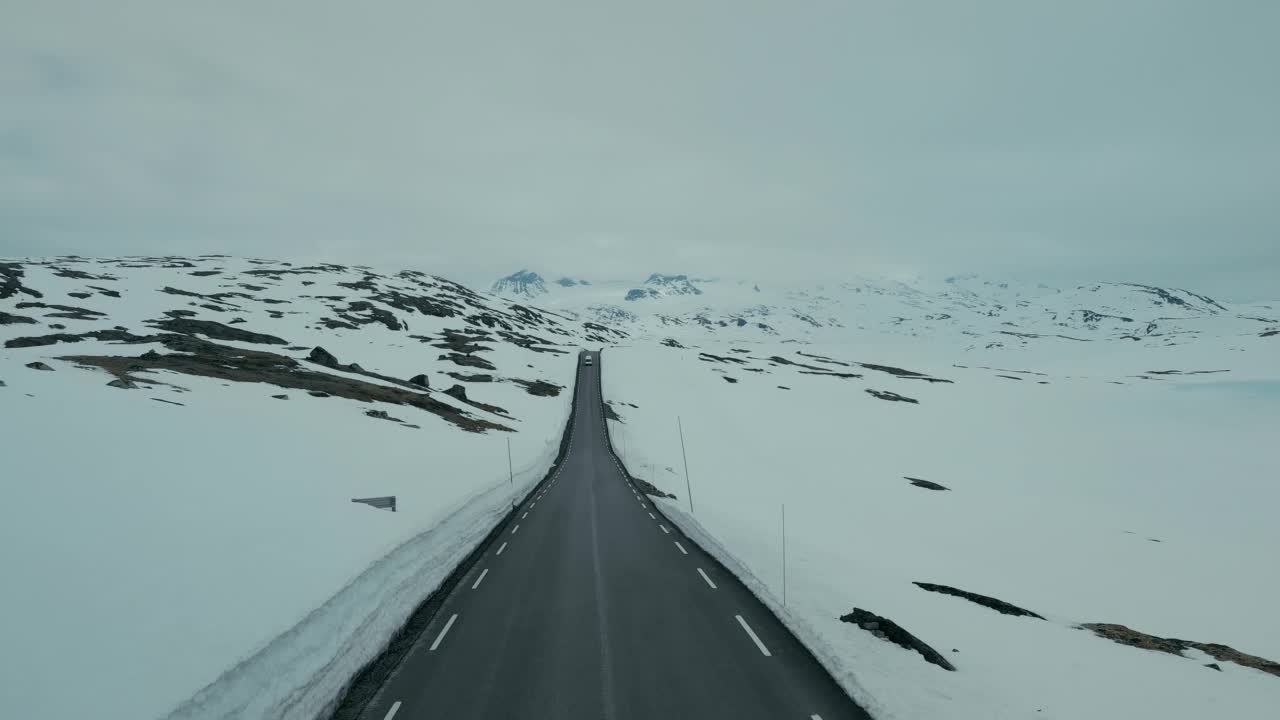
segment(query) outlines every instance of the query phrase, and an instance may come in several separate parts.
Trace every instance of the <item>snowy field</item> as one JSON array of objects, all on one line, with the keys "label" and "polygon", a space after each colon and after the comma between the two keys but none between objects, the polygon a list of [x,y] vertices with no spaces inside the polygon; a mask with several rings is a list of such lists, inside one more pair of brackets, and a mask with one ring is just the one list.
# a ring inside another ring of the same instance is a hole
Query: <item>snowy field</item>
[{"label": "snowy field", "polygon": [[[173,353],[159,341],[130,344],[93,340],[0,350],[0,455],[5,501],[0,507],[0,567],[4,567],[4,613],[0,615],[0,704],[7,717],[127,720],[163,717],[315,718],[504,512],[544,474],[555,456],[570,407],[576,343],[563,356],[494,341],[475,353],[498,367],[495,381],[464,383],[470,399],[501,407],[503,414],[474,408],[440,391],[456,383],[447,373],[475,369],[436,359],[447,351],[409,337],[410,333],[439,340],[444,328],[473,329],[466,319],[485,315],[514,324],[519,313],[502,301],[478,299],[474,308],[447,286],[425,288],[403,278],[374,278],[375,286],[460,305],[457,316],[439,317],[385,307],[411,329],[392,330],[380,323],[328,329],[317,321],[374,290],[338,286],[368,279],[359,269],[276,276],[247,276],[254,264],[224,259],[197,261],[195,268],[66,262],[51,266],[23,263],[22,291],[0,300],[0,311],[34,319],[0,324],[0,341],[125,327],[138,336],[155,332],[149,322],[176,310],[228,327],[279,336],[297,348],[224,340],[224,347],[274,351],[297,359],[303,368],[395,388],[392,382],[302,361],[314,346],[322,346],[346,363],[397,379],[425,372],[434,390],[419,392],[479,420],[516,430],[472,432],[413,406],[309,395],[295,388],[156,370],[138,371],[136,389],[109,387],[112,376],[61,357]],[[67,305],[105,314],[88,320],[50,316],[50,307],[17,307],[24,302]],[[565,389],[553,397],[535,396],[501,377],[553,382]],[[351,503],[353,497],[397,495],[396,513]],[[164,293],[165,286],[193,293],[244,292],[216,300]],[[56,267],[115,279],[59,278]],[[511,438],[515,483],[508,478],[507,438]],[[378,408],[403,423],[365,415]],[[106,287],[122,297],[104,295],[86,286]],[[33,361],[46,363],[52,371],[27,368]],[[219,275],[189,275],[221,268]]]},{"label": "snowy field", "polygon": [[[689,348],[637,344],[609,349],[601,360],[605,394],[621,418],[609,427],[630,471],[680,498],[663,502],[666,512],[690,534],[712,548],[788,621],[852,694],[879,718],[1271,718],[1280,706],[1280,678],[1224,661],[1217,673],[1193,650],[1186,658],[1123,646],[1074,627],[1079,623],[1118,623],[1152,635],[1222,644],[1273,660],[1280,657],[1280,625],[1273,616],[1280,580],[1273,553],[1280,544],[1280,494],[1272,445],[1280,430],[1280,342],[1231,332],[1225,337],[1172,347],[1051,341],[1026,350],[948,351],[938,344],[868,336],[843,344],[702,341]],[[840,618],[856,607],[887,617],[942,653],[958,669],[951,673]],[[1048,619],[1007,616],[959,597],[923,591],[912,582],[941,584],[1004,600]],[[952,382],[932,382],[815,360],[798,353],[901,368]],[[690,515],[676,416],[683,422],[694,513]],[[768,360],[775,357],[863,377],[843,379]],[[1136,377],[1160,369],[1230,369],[1228,373]],[[782,506],[786,505],[787,601],[783,608]],[[895,392],[919,402],[879,400],[866,389]],[[949,490],[918,488],[907,477],[933,481]]]},{"label": "snowy field", "polygon": [[[646,281],[544,282],[531,272],[503,279],[490,296],[424,273],[209,257],[0,260],[0,461],[6,502],[0,506],[0,557],[6,596],[0,620],[0,706],[16,718],[306,718],[321,715],[355,673],[552,462],[569,410],[577,349],[605,347],[602,373],[614,440],[632,473],[680,496],[664,510],[770,603],[876,718],[1271,718],[1280,704],[1280,678],[1191,649],[1180,656],[1118,645],[1076,625],[1111,622],[1154,636],[1220,644],[1273,661],[1280,657],[1280,572],[1271,556],[1280,545],[1274,440],[1280,433],[1280,304],[1228,305],[1186,290],[1103,283],[1061,289],[967,277],[939,280],[864,278],[828,286],[788,287],[653,273]],[[953,673],[839,618],[857,607],[892,620],[944,655]],[[1046,618],[1006,616],[964,598],[922,590],[917,581],[993,597]],[[691,514],[675,418],[683,420],[694,500]],[[397,495],[396,514],[349,502],[354,497]],[[781,527],[787,508],[785,606]]]}]

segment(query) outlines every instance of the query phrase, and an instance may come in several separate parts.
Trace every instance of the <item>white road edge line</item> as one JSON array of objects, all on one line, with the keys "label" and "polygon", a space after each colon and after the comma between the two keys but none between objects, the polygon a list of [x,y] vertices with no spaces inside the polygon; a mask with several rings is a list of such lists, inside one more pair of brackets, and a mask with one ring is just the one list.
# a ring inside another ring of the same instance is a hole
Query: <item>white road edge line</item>
[{"label": "white road edge line", "polygon": [[761,641],[754,631],[750,627],[741,615],[735,615],[737,621],[754,642],[763,655],[767,657],[771,657],[771,653]]},{"label": "white road edge line", "polygon": [[708,585],[713,589],[717,589],[717,587],[714,583],[701,568],[697,568],[697,571]]},{"label": "white road edge line", "polygon": [[392,705],[383,720],[392,720],[402,705],[401,701],[395,701]]},{"label": "white road edge line", "polygon": [[508,542],[504,542],[501,547],[497,550],[496,556],[500,556],[507,546]]},{"label": "white road edge line", "polygon": [[489,571],[489,569],[485,568],[471,588],[473,590],[477,589]]},{"label": "white road edge line", "polygon": [[659,524],[660,528],[664,533],[665,534],[669,534],[669,531],[663,524]]},{"label": "white road edge line", "polygon": [[439,634],[430,647],[429,651],[433,652],[437,649],[452,626],[458,617],[458,613],[454,613],[447,622]]},{"label": "white road edge line", "polygon": [[680,550],[683,554],[688,555],[687,551],[678,541],[674,541],[675,546]]}]

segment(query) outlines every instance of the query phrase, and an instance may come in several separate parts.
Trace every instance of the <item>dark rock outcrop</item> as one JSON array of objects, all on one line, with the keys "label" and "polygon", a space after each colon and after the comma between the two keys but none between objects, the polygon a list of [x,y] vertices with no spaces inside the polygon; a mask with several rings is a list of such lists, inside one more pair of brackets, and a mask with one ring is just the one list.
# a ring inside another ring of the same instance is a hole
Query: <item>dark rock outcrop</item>
[{"label": "dark rock outcrop", "polygon": [[913,486],[936,491],[949,491],[949,488],[938,483],[918,478],[903,476],[903,478],[909,481]]},{"label": "dark rock outcrop", "polygon": [[1044,620],[1044,617],[1036,613],[1013,605],[995,598],[974,593],[943,585],[929,583],[915,582],[912,583],[924,590],[963,598],[1006,615],[1032,617]]},{"label": "dark rock outcrop", "polygon": [[444,391],[445,394],[455,398],[464,402],[470,402],[467,396],[465,387],[459,384],[454,384],[448,389]]},{"label": "dark rock outcrop", "polygon": [[1243,653],[1229,646],[1213,643],[1204,643],[1172,638],[1163,638],[1146,634],[1118,624],[1098,623],[1087,623],[1080,626],[1099,636],[1124,645],[1186,657],[1182,653],[1188,649],[1197,649],[1220,661],[1229,661],[1245,667],[1250,667],[1280,677],[1280,663]]},{"label": "dark rock outcrop", "polygon": [[12,314],[0,311],[0,325],[21,324],[35,324],[39,321],[33,318],[25,316]]},{"label": "dark rock outcrop", "polygon": [[879,399],[889,401],[904,402],[912,404],[918,404],[918,400],[889,391],[885,391],[870,389],[864,391]]},{"label": "dark rock outcrop", "polygon": [[93,321],[106,317],[105,313],[85,308],[56,304],[49,304],[41,302],[21,302],[14,306],[18,309],[45,309],[52,310],[56,312],[45,313],[44,317],[53,317],[89,321]]},{"label": "dark rock outcrop", "polygon": [[[148,370],[162,370],[232,382],[251,382],[271,384],[284,389],[295,389],[319,397],[335,396],[360,401],[412,406],[435,415],[467,431],[510,430],[508,427],[475,417],[420,391],[374,383],[355,378],[320,372],[302,365],[294,358],[266,351],[221,345],[188,335],[166,335],[156,339],[174,352],[153,358],[121,356],[68,356],[60,359],[78,364],[101,368],[118,378],[137,381],[127,368],[140,364]],[[144,380],[149,385],[155,380]]]},{"label": "dark rock outcrop", "polygon": [[53,368],[43,362],[36,361],[36,362],[27,363],[25,367],[35,370],[44,371],[53,371]]},{"label": "dark rock outcrop", "polygon": [[891,366],[868,363],[857,363],[858,366],[869,370],[890,374],[903,379],[920,380],[932,383],[952,383],[953,381],[947,379],[934,377],[921,373]]},{"label": "dark rock outcrop", "polygon": [[956,668],[941,654],[891,620],[862,609],[854,608],[851,613],[841,616],[840,620],[854,624],[880,638],[894,643],[905,649],[918,651],[928,662],[953,672]]},{"label": "dark rock outcrop", "polygon": [[603,407],[603,413],[606,420],[611,420],[617,422],[623,422],[622,418],[617,413],[614,409],[610,400]]},{"label": "dark rock outcrop", "polygon": [[420,374],[413,377],[409,380],[410,383],[424,388],[430,388],[429,379],[426,374]]},{"label": "dark rock outcrop", "polygon": [[446,374],[452,378],[463,382],[486,383],[492,383],[495,379],[494,375],[481,373],[470,373],[448,372]]},{"label": "dark rock outcrop", "polygon": [[490,333],[484,330],[457,330],[450,328],[444,328],[438,342],[433,343],[433,347],[449,350],[453,352],[469,355],[476,352],[490,351],[492,348],[478,343],[492,340]]},{"label": "dark rock outcrop", "polygon": [[375,306],[370,302],[361,300],[350,302],[346,308],[340,309],[335,307],[334,310],[345,323],[331,320],[322,321],[332,327],[347,327],[354,329],[360,326],[375,323],[379,323],[393,331],[399,331],[405,329],[405,325],[391,311]]},{"label": "dark rock outcrop", "polygon": [[48,345],[55,345],[60,342],[80,342],[84,340],[98,340],[112,342],[154,342],[160,336],[138,336],[130,332],[112,328],[111,331],[97,331],[76,334],[62,333],[46,334],[46,336],[26,337],[17,337],[5,341],[4,347],[40,347]]},{"label": "dark rock outcrop", "polygon": [[660,294],[655,290],[651,288],[646,288],[644,289],[633,289],[629,291],[625,297],[625,301],[635,301],[650,298],[656,298]]},{"label": "dark rock outcrop", "polygon": [[156,340],[159,336],[138,336],[123,330],[114,329],[94,331],[78,334],[59,333],[41,336],[11,338],[3,344],[7,348],[22,348],[46,346],[61,343],[76,343],[88,339],[113,342],[132,343],[150,342]]},{"label": "dark rock outcrop", "polygon": [[0,299],[5,299],[20,293],[37,298],[44,297],[41,293],[23,285],[22,279],[26,273],[21,264],[12,262],[0,262]]},{"label": "dark rock outcrop", "polygon": [[524,388],[528,394],[543,397],[553,397],[558,396],[562,389],[562,386],[540,380],[532,381],[512,378],[512,382]]},{"label": "dark rock outcrop", "polygon": [[466,367],[473,367],[488,370],[497,370],[494,365],[481,357],[473,355],[467,355],[456,353],[449,353],[438,356],[438,360],[446,361],[450,361],[458,365]]},{"label": "dark rock outcrop", "polygon": [[336,369],[340,370],[345,369],[339,362],[336,357],[322,347],[316,346],[309,354],[307,358],[309,361],[331,369]]},{"label": "dark rock outcrop", "polygon": [[125,379],[118,378],[107,383],[108,386],[121,389],[136,389],[137,385],[133,382]]},{"label": "dark rock outcrop", "polygon": [[716,355],[711,353],[699,352],[698,359],[706,362],[727,363],[746,364],[746,361],[740,358]]},{"label": "dark rock outcrop", "polygon": [[215,340],[246,342],[259,344],[282,345],[289,344],[284,340],[274,336],[238,329],[213,321],[195,320],[183,318],[168,318],[170,319],[150,321],[151,325],[160,329],[175,333],[194,335],[199,334]]}]

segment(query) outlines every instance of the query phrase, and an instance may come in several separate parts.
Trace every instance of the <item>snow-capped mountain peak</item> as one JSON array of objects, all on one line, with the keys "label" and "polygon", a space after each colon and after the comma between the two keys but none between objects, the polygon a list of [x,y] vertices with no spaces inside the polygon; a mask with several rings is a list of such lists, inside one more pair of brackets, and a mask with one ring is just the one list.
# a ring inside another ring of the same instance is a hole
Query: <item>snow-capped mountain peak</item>
[{"label": "snow-capped mountain peak", "polygon": [[[501,278],[494,283],[491,289],[492,293],[501,295],[518,296],[530,298],[546,294],[548,290],[543,279],[538,273],[523,269],[511,275]],[[564,285],[563,279],[559,284]]]},{"label": "snow-capped mountain peak", "polygon": [[666,296],[689,295],[700,295],[704,292],[696,286],[693,281],[686,274],[672,275],[653,272],[645,282],[646,287],[631,289],[624,298],[629,301],[634,301],[644,299],[653,299]]}]

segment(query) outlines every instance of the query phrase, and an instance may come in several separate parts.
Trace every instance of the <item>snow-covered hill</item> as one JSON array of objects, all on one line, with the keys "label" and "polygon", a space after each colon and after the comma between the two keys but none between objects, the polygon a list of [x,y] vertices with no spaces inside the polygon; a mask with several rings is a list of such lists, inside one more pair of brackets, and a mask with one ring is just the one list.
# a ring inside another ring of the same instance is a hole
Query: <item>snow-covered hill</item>
[{"label": "snow-covered hill", "polygon": [[[4,567],[4,613],[0,615],[0,706],[15,717],[126,719],[172,717],[313,718],[511,503],[545,472],[554,455],[567,417],[578,346],[618,336],[414,271],[389,276],[353,267],[207,257],[16,260],[0,263],[0,456],[6,499],[0,506],[0,567]],[[395,514],[350,502],[353,498],[397,495]],[[507,439],[516,473],[508,476]]]},{"label": "snow-covered hill", "polygon": [[[614,411],[610,432],[630,472],[679,498],[654,500],[779,613],[851,693],[878,718],[1267,718],[1280,706],[1280,632],[1273,609],[1280,585],[1272,554],[1280,544],[1280,493],[1271,438],[1280,437],[1280,341],[1271,307],[1241,308],[1180,291],[1103,283],[1060,291],[958,280],[927,292],[916,284],[868,283],[792,293],[789,299],[843,310],[837,321],[788,338],[782,305],[766,305],[751,318],[771,317],[774,334],[749,325],[688,323],[651,327],[601,356],[604,392]],[[892,622],[933,648],[955,671],[932,664],[918,651],[899,647]],[[651,329],[669,336],[660,344],[641,339]],[[781,533],[784,512],[786,530],[786,594]],[[1024,335],[1001,339],[1007,321]]]},{"label": "snow-covered hill", "polygon": [[[1103,282],[1064,288],[971,276],[938,279],[868,277],[812,286],[670,275],[591,281],[523,271],[497,282],[491,295],[424,273],[211,256],[107,259],[63,258],[0,261],[0,466],[8,480],[0,522],[6,612],[0,616],[0,706],[19,717],[313,718],[552,460],[566,419],[577,348],[605,347],[603,375],[630,470],[681,496],[668,511],[776,605],[781,593],[776,511],[788,506],[789,587],[783,617],[877,717],[1260,717],[1280,703],[1280,678],[1189,648],[1180,657],[1119,646],[1074,628],[1075,623],[1118,623],[1160,637],[1219,643],[1262,658],[1280,658],[1280,628],[1269,615],[1280,581],[1268,554],[1278,545],[1270,438],[1280,434],[1280,304],[1235,305],[1181,289]],[[855,607],[887,617],[932,645],[958,668],[951,674],[841,618]],[[913,583],[993,596],[1048,618],[1011,617]],[[683,418],[697,515],[688,510],[674,417]],[[351,498],[396,494],[396,514],[353,503]]]}]

